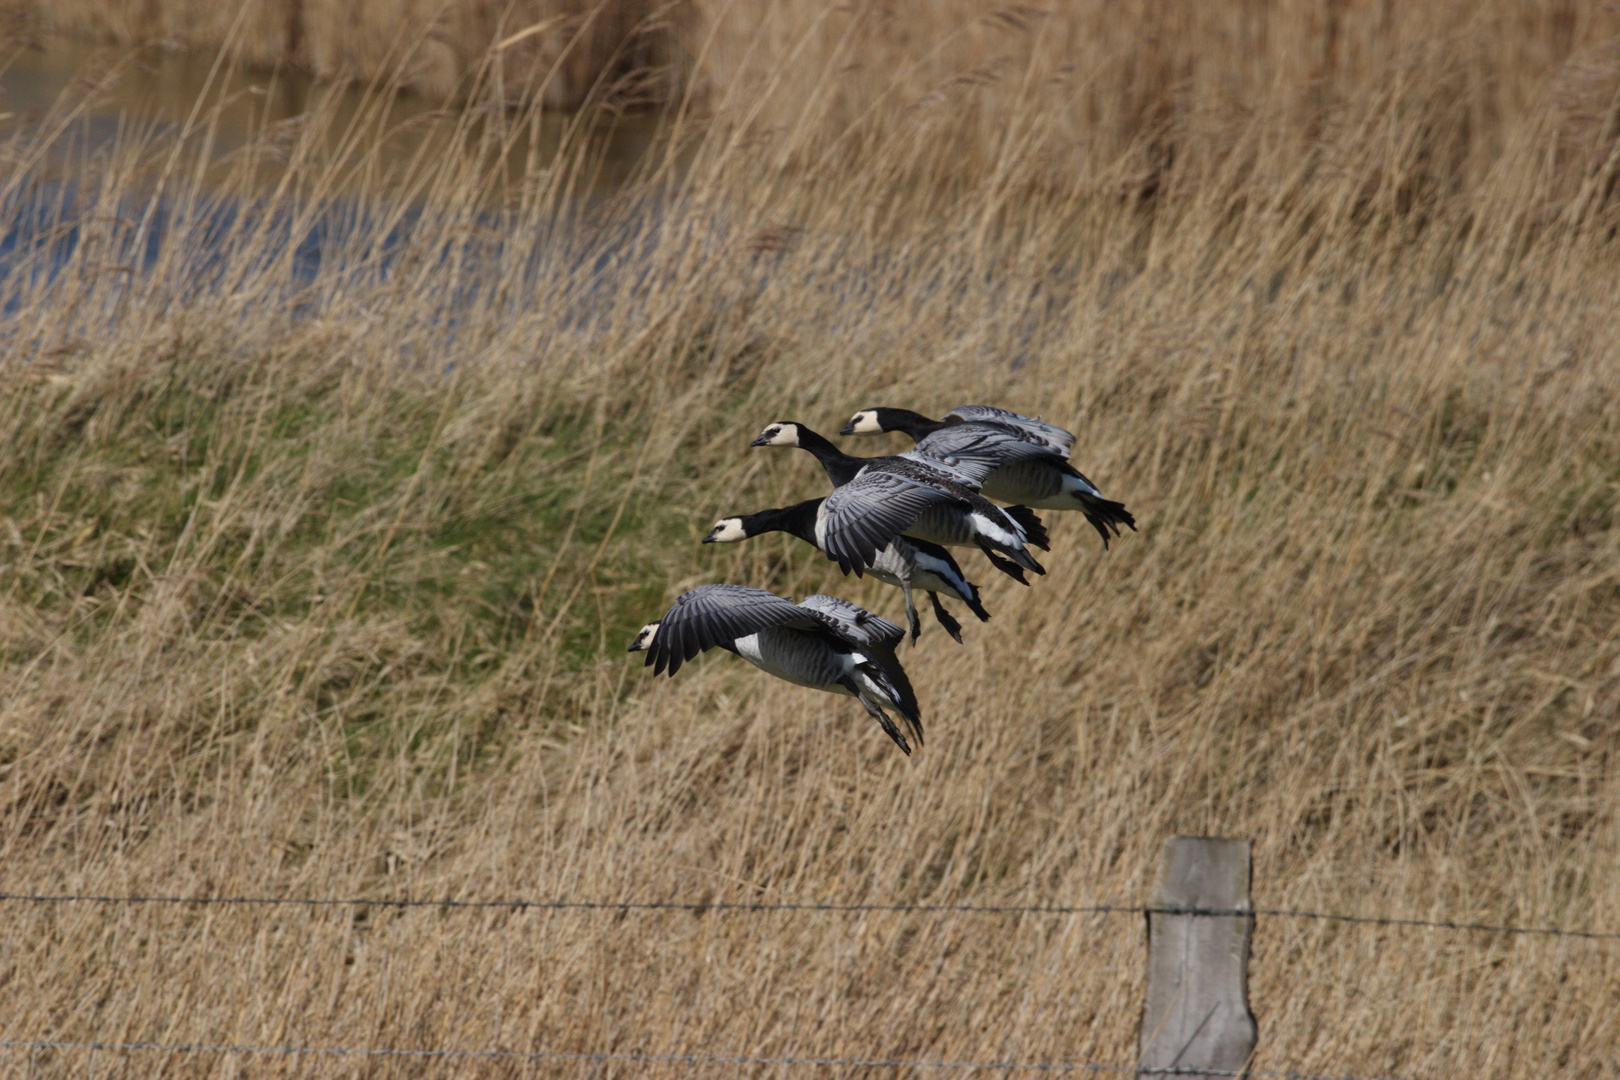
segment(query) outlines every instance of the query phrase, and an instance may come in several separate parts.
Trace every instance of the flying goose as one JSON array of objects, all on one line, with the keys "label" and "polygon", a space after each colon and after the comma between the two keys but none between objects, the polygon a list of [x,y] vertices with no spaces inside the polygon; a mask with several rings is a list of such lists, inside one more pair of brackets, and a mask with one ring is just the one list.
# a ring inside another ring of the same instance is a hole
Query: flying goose
[{"label": "flying goose", "polygon": [[798,604],[765,590],[734,584],[706,584],[680,595],[662,619],[644,626],[629,646],[629,652],[647,651],[645,666],[674,675],[685,662],[715,646],[735,653],[767,673],[801,686],[854,696],[905,754],[912,753],[906,737],[883,710],[899,713],[919,747],[923,741],[919,705],[909,680],[895,655],[895,646],[906,633],[899,627],[845,600],[814,594]]},{"label": "flying goose", "polygon": [[997,568],[1028,585],[1020,567],[1042,575],[1046,571],[1028,552],[1028,546],[1047,547],[1047,536],[1037,516],[1025,506],[998,507],[978,493],[977,484],[996,467],[982,462],[961,462],[912,450],[895,456],[860,458],[844,454],[819,434],[796,422],[780,421],[768,425],[750,445],[804,448],[819,460],[836,490],[819,506],[816,525],[817,546],[845,570],[860,574],[875,561],[877,551],[902,534],[942,545],[979,547]]},{"label": "flying goose", "polygon": [[905,430],[898,427],[880,428],[877,413],[904,414],[921,427],[921,434],[912,436],[916,438],[955,423],[973,422],[998,424],[1014,428],[1059,452],[1066,458],[1070,456],[1076,438],[1074,434],[1056,425],[1028,416],[992,406],[970,405],[958,407],[945,414],[943,420],[935,421],[908,410],[888,409],[862,409],[840,433],[844,435],[881,433],[886,430]]},{"label": "flying goose", "polygon": [[1068,461],[1075,437],[1065,430],[1036,419],[987,406],[965,406],[954,410],[939,422],[909,410],[882,407],[863,409],[839,432],[843,435],[862,435],[901,430],[917,442],[917,452],[957,462],[959,468],[991,466],[991,473],[981,481],[981,493],[987,497],[1046,510],[1079,510],[1099,533],[1106,549],[1122,524],[1136,530],[1134,519],[1122,503],[1106,499],[1097,487]]},{"label": "flying goose", "polygon": [[[966,580],[959,566],[947,549],[923,540],[898,537],[878,551],[870,571],[877,579],[900,588],[904,594],[910,635],[914,643],[920,635],[920,623],[913,595],[913,588],[927,591],[937,622],[960,644],[962,640],[960,623],[942,606],[939,593],[963,601],[982,622],[990,617],[980,601],[977,586]],[[817,547],[816,522],[823,499],[817,497],[788,507],[767,509],[753,514],[721,518],[703,539],[702,543],[733,543],[774,531],[784,532]]]}]

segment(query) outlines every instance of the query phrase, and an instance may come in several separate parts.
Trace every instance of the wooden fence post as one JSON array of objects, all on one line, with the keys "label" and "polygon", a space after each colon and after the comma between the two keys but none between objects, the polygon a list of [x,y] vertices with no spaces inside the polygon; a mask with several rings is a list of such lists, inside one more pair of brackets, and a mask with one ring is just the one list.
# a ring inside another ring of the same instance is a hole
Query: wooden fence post
[{"label": "wooden fence post", "polygon": [[[1180,1074],[1196,1078],[1237,1075],[1245,1069],[1259,1034],[1247,1000],[1247,969],[1254,918],[1252,914],[1220,916],[1151,912],[1148,916],[1148,978],[1139,1047],[1139,1068],[1189,1070]],[[1166,842],[1152,900],[1154,908],[1251,911],[1251,841],[1244,839],[1176,836]]]}]

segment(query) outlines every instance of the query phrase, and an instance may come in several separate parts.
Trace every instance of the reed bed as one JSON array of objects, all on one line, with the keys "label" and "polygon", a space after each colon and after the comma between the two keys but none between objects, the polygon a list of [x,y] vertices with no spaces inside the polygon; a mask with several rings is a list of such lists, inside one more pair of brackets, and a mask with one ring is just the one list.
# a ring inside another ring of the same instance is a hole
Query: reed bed
[{"label": "reed bed", "polygon": [[635,0],[274,0],[248,0],[225,4],[202,0],[147,0],[143,2],[4,0],[0,4],[0,29],[9,27],[13,35],[60,36],[127,47],[218,51],[237,64],[260,69],[293,68],[336,82],[390,86],[440,102],[504,105],[540,101],[552,108],[574,109],[605,88],[635,100],[667,96],[678,77],[675,24],[670,19],[672,5]]},{"label": "reed bed", "polygon": [[[1306,31],[1257,58],[1196,22],[1156,32],[1167,72],[1188,55],[1252,93],[1240,111],[1197,104],[1127,125],[1136,74],[1105,64],[1057,116],[1042,96],[1051,42],[944,93],[895,59],[965,65],[951,50],[901,50],[900,13],[862,33],[788,13],[746,39],[776,76],[676,102],[636,178],[614,198],[581,200],[597,153],[584,119],[557,159],[512,162],[531,114],[461,116],[453,145],[383,169],[386,98],[360,119],[324,106],[211,163],[209,114],[73,153],[79,97],[8,137],[0,454],[0,891],[126,895],[1070,905],[1144,899],[1163,838],[1180,832],[1253,836],[1260,907],[1620,930],[1620,533],[1617,60],[1585,6],[1556,41],[1553,6],[1498,1],[1480,19],[1423,30],[1344,22],[1361,90],[1301,106],[1299,80],[1258,75]],[[0,1039],[1131,1064],[1142,992],[1143,932],[1135,916],[49,905],[0,902]],[[656,681],[622,651],[635,629],[693,583],[729,579],[797,595],[827,589],[896,616],[900,598],[780,537],[719,551],[696,543],[716,517],[821,494],[824,480],[806,456],[746,447],[771,419],[835,430],[858,407],[893,403],[935,412],[969,400],[1001,403],[1075,428],[1079,466],[1134,510],[1141,529],[1103,552],[1084,523],[1055,516],[1048,576],[1026,590],[964,557],[994,616],[957,647],[933,626],[904,658],[923,700],[928,743],[905,759],[852,703],[773,682],[724,655]],[[1620,1077],[1620,950],[1611,942],[1268,919],[1259,922],[1252,968],[1260,1069],[1424,1078]],[[9,1075],[936,1075],[927,1069],[289,1056],[0,1049]],[[1051,31],[962,17],[959,36]],[[838,51],[869,48],[885,62],[850,72]],[[1242,26],[1252,4],[1200,5]]]}]

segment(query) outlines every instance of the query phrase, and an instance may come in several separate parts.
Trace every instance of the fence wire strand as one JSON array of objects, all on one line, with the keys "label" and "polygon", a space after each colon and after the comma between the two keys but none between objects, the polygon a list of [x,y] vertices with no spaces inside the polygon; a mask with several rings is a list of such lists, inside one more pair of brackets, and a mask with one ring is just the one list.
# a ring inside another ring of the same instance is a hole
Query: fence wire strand
[{"label": "fence wire strand", "polygon": [[699,1065],[757,1065],[900,1069],[1020,1071],[1072,1073],[1088,1072],[1166,1076],[1256,1077],[1271,1080],[1401,1080],[1405,1078],[1256,1070],[1228,1070],[1198,1067],[1147,1067],[1096,1063],[986,1062],[884,1058],[831,1058],[778,1056],[648,1054],[640,1053],[338,1047],[175,1044],[136,1042],[116,1043],[52,1040],[0,1040],[0,1049],[65,1049],[116,1052],[222,1053],[268,1055],[386,1057],[426,1059],[561,1061]]},{"label": "fence wire strand", "polygon": [[1620,941],[1620,932],[1544,927],[1525,927],[1461,921],[1328,913],[1286,908],[1207,908],[1106,903],[1090,905],[1033,905],[699,901],[470,900],[439,899],[236,897],[0,893],[0,901],[42,904],[281,906],[314,908],[341,907],[472,909],[523,911],[571,910],[628,912],[637,911],[685,911],[695,913],[760,913],[783,912],[1085,915],[1090,914],[1160,914],[1223,917],[1258,916],[1338,922],[1349,924]]},{"label": "fence wire strand", "polygon": [[[634,912],[681,911],[697,914],[786,912],[1079,915],[1158,914],[1215,917],[1279,917],[1366,925],[1607,940],[1620,939],[1620,933],[1383,916],[1350,915],[1281,908],[1206,908],[1108,903],[1085,905],[1041,905],[691,901],[492,900],[348,898],[237,897],[0,893],[0,902],[58,904],[283,907],[359,907],[405,909]],[[1099,1073],[1175,1076],[1187,1075],[1265,1078],[1269,1080],[1397,1080],[1401,1078],[1279,1071],[1112,1065],[1099,1063],[987,1062],[883,1058],[837,1058],[587,1052],[246,1045],[42,1040],[0,1040],[0,1049],[66,1050],[264,1055],[379,1057],[451,1060],[508,1060],[697,1065],[751,1065],[1059,1073]]]}]

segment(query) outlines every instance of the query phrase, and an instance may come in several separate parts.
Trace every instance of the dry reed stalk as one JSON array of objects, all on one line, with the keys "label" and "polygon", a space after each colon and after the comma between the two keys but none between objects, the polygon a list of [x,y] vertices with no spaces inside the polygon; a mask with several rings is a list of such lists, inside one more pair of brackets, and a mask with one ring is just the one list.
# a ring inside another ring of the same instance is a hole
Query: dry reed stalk
[{"label": "dry reed stalk", "polygon": [[[44,32],[121,45],[227,51],[235,63],[262,68],[293,66],[337,82],[395,86],[435,101],[490,100],[503,107],[520,106],[537,95],[551,108],[574,109],[631,74],[670,64],[670,28],[661,16],[667,6],[639,0],[308,0],[251,0],[239,5],[198,0],[163,0],[132,2],[10,0],[2,6],[20,22]],[[661,96],[668,92],[668,74],[651,80]]]},{"label": "dry reed stalk", "polygon": [[[828,155],[814,141],[850,117],[849,74],[800,56],[767,91],[721,98],[673,167],[585,215],[568,201],[569,159],[541,172],[510,202],[483,158],[434,153],[391,178],[328,109],[293,134],[278,195],[242,167],[223,189],[260,200],[225,224],[211,217],[192,158],[140,140],[83,162],[71,206],[35,170],[3,190],[7,226],[77,224],[81,242],[58,272],[8,275],[0,375],[0,890],[132,894],[1079,904],[1143,898],[1163,837],[1181,831],[1254,836],[1261,906],[1620,930],[1620,532],[1620,307],[1615,296],[1613,68],[1589,51],[1557,67],[1528,31],[1488,81],[1466,52],[1407,67],[1401,45],[1370,35],[1309,169],[1267,108],[1177,118],[1176,145],[1227,148],[1165,161],[1155,191],[1102,185],[1142,161],[1132,142],[1072,175],[1039,95],[1011,96],[1002,114],[943,104],[928,129],[884,112]],[[55,906],[0,903],[0,1038],[1129,1063],[1141,993],[1141,925],[1125,916],[643,913]],[[726,656],[656,681],[620,652],[633,629],[696,581],[739,580],[798,594],[825,588],[894,613],[897,599],[779,538],[718,552],[695,543],[715,517],[822,492],[808,460],[745,448],[771,418],[835,429],[857,407],[893,402],[935,410],[974,399],[1040,412],[1081,432],[1079,464],[1136,510],[1142,529],[1104,555],[1082,523],[1056,519],[1050,576],[1023,590],[966,558],[995,616],[958,647],[934,630],[905,659],[924,699],[929,744],[905,760],[847,703],[768,681]],[[1616,1077],[1620,954],[1612,943],[1265,919],[1256,933],[1252,992],[1262,1034],[1257,1068],[1395,1076]],[[6,1051],[16,1075],[796,1075],[825,1069]],[[125,275],[155,162],[174,161],[153,268]],[[994,114],[1015,137],[996,161],[959,155]],[[328,220],[320,271],[299,277],[287,245]],[[1135,84],[1107,66],[1087,95],[1129,104]],[[759,38],[760,60],[842,30],[828,23],[812,37]],[[805,105],[795,127],[771,133],[772,94]],[[1456,88],[1491,97],[1477,112],[1454,107]],[[9,159],[44,162],[21,132]],[[1163,67],[1193,49],[1170,35]]]},{"label": "dry reed stalk", "polygon": [[[919,164],[972,169],[981,177],[1002,169],[1027,181],[1067,184],[1076,176],[1105,177],[1123,190],[1150,193],[1168,177],[1167,163],[1183,186],[1215,181],[1215,197],[1229,195],[1234,177],[1254,192],[1274,193],[1324,150],[1330,154],[1342,126],[1385,125],[1408,133],[1434,123],[1450,137],[1425,140],[1426,165],[1477,179],[1491,169],[1528,109],[1545,101],[1545,82],[1572,59],[1597,55],[1608,70],[1619,29],[1614,9],[1559,0],[1472,0],[1450,4],[1283,3],[1249,0],[1193,4],[1067,0],[1045,5],[986,5],[967,0],[933,0],[925,5],[827,4],[812,0],[763,5],[696,0],[692,51],[700,54],[694,84],[708,94],[743,101],[763,97],[760,122],[794,132],[786,147],[812,160],[867,140],[913,136]],[[808,114],[797,86],[807,72],[832,74],[818,85],[828,98]],[[1347,132],[1357,151],[1387,154],[1401,141],[1394,134],[1383,147],[1363,130]],[[781,92],[779,58],[796,49],[791,85]],[[1599,91],[1589,103],[1603,110],[1609,99]]]}]

